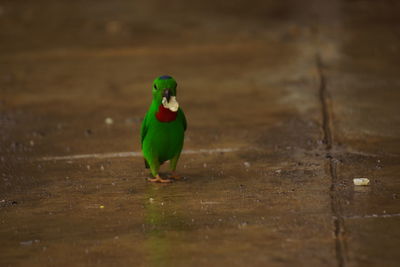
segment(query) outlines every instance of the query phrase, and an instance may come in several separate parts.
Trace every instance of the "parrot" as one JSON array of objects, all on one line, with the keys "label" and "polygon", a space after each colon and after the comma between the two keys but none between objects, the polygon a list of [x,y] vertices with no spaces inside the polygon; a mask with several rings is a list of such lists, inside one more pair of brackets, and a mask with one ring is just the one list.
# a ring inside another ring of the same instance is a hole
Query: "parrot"
[{"label": "parrot", "polygon": [[[187,126],[186,118],[182,109],[179,105],[176,99],[177,93],[177,83],[174,78],[168,75],[163,75],[154,80],[152,88],[152,102],[142,122],[140,133],[142,152],[146,168],[150,168],[151,173],[153,177],[148,179],[150,182],[167,183],[172,182],[171,178],[175,180],[182,178],[175,173],[184,142],[184,137]],[[160,177],[159,172],[160,167],[164,162],[169,160],[171,173],[169,179],[164,179]]]}]

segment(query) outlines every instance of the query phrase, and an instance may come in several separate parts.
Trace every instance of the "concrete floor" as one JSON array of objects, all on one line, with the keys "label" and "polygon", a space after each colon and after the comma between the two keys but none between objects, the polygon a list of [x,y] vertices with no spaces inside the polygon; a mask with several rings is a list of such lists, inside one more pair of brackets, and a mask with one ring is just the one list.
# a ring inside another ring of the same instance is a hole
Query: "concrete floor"
[{"label": "concrete floor", "polygon": [[[14,1],[1,0],[0,5],[0,129],[1,133],[0,226],[0,266],[400,266],[400,227],[400,3],[396,1],[199,1],[191,3],[184,1],[62,0]],[[124,152],[140,152],[139,135],[140,122],[151,100],[152,79],[163,74],[172,74],[178,81],[178,100],[185,111],[189,123],[183,155],[178,168],[185,180],[166,185],[151,184],[144,179],[149,175],[140,156]],[[354,187],[352,179],[365,176],[372,181],[369,187]],[[104,122],[109,116],[114,122],[110,126]]]}]

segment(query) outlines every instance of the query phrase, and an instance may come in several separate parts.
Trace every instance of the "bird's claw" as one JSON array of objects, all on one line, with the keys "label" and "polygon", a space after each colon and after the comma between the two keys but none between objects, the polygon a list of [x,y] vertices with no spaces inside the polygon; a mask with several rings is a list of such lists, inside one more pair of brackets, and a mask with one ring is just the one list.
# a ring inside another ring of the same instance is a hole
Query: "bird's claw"
[{"label": "bird's claw", "polygon": [[155,183],[170,183],[173,181],[169,179],[164,179],[162,178],[158,175],[154,178],[148,178],[148,181]]}]

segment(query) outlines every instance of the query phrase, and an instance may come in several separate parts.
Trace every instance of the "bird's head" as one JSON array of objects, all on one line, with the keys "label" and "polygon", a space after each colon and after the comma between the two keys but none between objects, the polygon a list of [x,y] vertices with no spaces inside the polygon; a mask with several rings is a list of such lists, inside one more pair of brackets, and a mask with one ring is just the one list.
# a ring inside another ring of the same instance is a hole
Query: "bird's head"
[{"label": "bird's head", "polygon": [[155,101],[158,106],[163,104],[164,108],[166,108],[174,112],[178,110],[179,106],[178,102],[176,100],[176,89],[177,85],[176,81],[170,76],[164,75],[159,77],[154,80],[152,92],[153,94],[153,101]]}]

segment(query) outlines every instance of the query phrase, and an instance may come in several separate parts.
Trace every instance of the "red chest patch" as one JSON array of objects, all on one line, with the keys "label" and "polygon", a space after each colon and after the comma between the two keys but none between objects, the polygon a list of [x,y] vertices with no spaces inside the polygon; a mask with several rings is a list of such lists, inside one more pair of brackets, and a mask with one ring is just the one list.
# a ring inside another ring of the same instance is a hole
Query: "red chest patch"
[{"label": "red chest patch", "polygon": [[163,107],[163,105],[160,105],[159,108],[158,112],[156,114],[156,118],[161,122],[170,122],[175,120],[177,116],[177,112],[172,112],[172,111],[168,109]]}]

